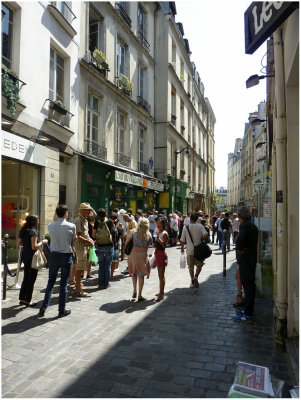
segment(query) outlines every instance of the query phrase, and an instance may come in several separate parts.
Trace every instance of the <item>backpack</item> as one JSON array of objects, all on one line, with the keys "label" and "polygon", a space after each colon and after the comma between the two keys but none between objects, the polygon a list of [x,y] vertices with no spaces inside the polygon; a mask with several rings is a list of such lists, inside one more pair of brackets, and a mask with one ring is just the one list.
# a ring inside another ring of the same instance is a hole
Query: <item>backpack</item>
[{"label": "backpack", "polygon": [[112,244],[112,236],[106,222],[106,220],[102,221],[99,221],[99,224],[95,234],[96,238],[96,241],[97,245],[101,245]]}]

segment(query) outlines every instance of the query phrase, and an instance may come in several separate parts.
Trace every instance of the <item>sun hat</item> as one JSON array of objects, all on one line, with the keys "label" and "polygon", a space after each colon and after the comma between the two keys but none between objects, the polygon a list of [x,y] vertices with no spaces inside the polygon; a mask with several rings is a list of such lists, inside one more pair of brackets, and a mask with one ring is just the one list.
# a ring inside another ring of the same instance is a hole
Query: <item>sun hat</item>
[{"label": "sun hat", "polygon": [[120,209],[119,211],[119,215],[123,216],[124,214],[125,216],[126,212],[124,209]]},{"label": "sun hat", "polygon": [[80,210],[86,210],[84,209],[89,210],[93,208],[91,206],[90,203],[81,203],[79,207]]}]

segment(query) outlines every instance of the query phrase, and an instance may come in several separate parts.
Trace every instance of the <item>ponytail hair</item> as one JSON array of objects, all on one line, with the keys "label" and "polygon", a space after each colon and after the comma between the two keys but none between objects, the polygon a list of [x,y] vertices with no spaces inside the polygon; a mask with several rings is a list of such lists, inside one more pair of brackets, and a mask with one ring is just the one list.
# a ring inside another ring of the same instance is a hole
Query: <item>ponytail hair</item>
[{"label": "ponytail hair", "polygon": [[22,227],[19,233],[19,238],[23,239],[26,230],[29,230],[33,228],[37,228],[38,226],[38,221],[39,217],[35,215],[30,215],[26,217],[26,221],[24,225]]}]

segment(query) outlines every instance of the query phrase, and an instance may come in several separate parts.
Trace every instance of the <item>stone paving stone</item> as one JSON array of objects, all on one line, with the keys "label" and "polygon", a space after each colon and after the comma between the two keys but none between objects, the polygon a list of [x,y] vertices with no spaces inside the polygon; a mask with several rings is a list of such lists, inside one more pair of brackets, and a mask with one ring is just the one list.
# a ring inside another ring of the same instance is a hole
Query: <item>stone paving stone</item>
[{"label": "stone paving stone", "polygon": [[[294,383],[289,373],[287,356],[273,344],[273,332],[272,301],[256,299],[254,324],[236,324],[231,320],[234,313],[232,303],[236,295],[234,256],[227,256],[227,278],[222,277],[222,254],[214,255],[207,261],[199,278],[200,286],[197,290],[189,288],[190,281],[188,270],[181,270],[178,265],[180,248],[168,248],[169,265],[166,271],[166,296],[162,302],[154,305],[151,300],[158,289],[157,273],[152,273],[142,292],[148,300],[142,303],[131,303],[132,283],[130,278],[117,274],[108,291],[97,291],[97,268],[92,268],[93,279],[84,282],[84,287],[91,292],[92,298],[78,300],[71,292],[66,306],[72,310],[71,315],[63,319],[57,319],[58,283],[55,288],[52,304],[43,318],[37,318],[37,310],[26,309],[16,312],[14,307],[18,302],[18,291],[8,291],[6,300],[2,302],[2,365],[4,369],[2,380],[4,397],[52,397],[100,397],[168,397],[225,397],[233,380],[237,361],[241,360],[268,366],[275,377]],[[41,270],[35,285],[34,298],[42,302],[47,281],[48,270]],[[125,260],[121,263],[120,272],[127,265]],[[11,360],[15,355],[21,359]]]}]

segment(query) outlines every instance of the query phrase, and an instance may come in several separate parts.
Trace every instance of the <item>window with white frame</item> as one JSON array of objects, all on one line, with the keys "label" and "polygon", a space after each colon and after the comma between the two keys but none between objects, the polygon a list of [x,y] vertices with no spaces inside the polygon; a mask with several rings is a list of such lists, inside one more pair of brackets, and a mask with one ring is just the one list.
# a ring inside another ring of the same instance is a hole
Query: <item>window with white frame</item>
[{"label": "window with white frame", "polygon": [[12,55],[12,43],[13,21],[13,11],[9,8],[8,8],[6,4],[2,3],[1,5],[2,11],[2,64],[6,66],[7,68],[11,69]]},{"label": "window with white frame", "polygon": [[119,153],[124,154],[125,150],[125,134],[126,120],[126,116],[122,112],[118,112],[117,115],[117,153]]},{"label": "window with white frame", "polygon": [[57,101],[64,103],[64,60],[54,49],[50,48],[50,61],[49,84],[49,96],[50,100]]},{"label": "window with white frame", "polygon": [[144,68],[140,65],[138,67],[138,95],[145,99],[145,92],[144,88],[145,84],[145,72]]},{"label": "window with white frame", "polygon": [[87,139],[92,142],[94,143],[98,143],[99,137],[98,133],[99,129],[99,120],[100,116],[99,109],[99,100],[97,97],[90,93],[88,93],[87,115]]},{"label": "window with white frame", "polygon": [[126,53],[125,46],[121,43],[118,40],[117,45],[117,74],[119,77],[122,73],[124,76],[125,72],[125,57]]},{"label": "window with white frame", "polygon": [[140,163],[144,163],[144,148],[145,132],[145,128],[141,126],[139,126],[138,131],[138,162]]},{"label": "window with white frame", "polygon": [[93,10],[91,6],[90,5],[89,18],[89,49],[91,53],[92,54],[95,49],[95,48],[103,52],[105,52],[104,45],[104,29],[103,18],[101,18],[93,12]]}]

